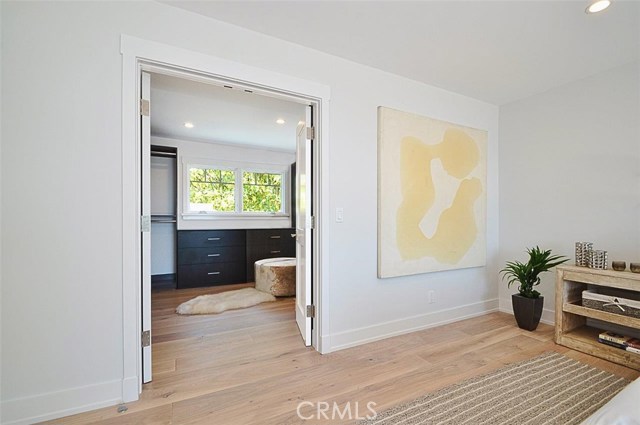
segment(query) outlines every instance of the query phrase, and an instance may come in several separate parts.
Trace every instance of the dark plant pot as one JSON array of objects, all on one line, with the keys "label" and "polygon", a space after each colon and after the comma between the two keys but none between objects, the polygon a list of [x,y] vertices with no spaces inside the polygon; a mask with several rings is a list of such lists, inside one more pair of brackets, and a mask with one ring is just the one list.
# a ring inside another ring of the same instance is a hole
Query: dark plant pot
[{"label": "dark plant pot", "polygon": [[519,328],[531,331],[536,329],[540,321],[543,309],[544,299],[542,296],[536,299],[523,297],[519,294],[512,294],[512,303],[515,317]]}]

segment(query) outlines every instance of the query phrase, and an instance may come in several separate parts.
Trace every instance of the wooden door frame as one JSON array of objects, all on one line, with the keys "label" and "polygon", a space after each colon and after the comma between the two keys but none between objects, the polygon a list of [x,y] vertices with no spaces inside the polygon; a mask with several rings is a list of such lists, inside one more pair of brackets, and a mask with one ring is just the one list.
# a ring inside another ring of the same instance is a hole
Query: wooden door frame
[{"label": "wooden door frame", "polygon": [[140,204],[141,172],[140,165],[141,145],[138,112],[140,71],[154,69],[196,80],[215,80],[243,86],[273,96],[314,105],[314,121],[316,129],[316,137],[313,149],[313,201],[315,206],[316,224],[313,241],[312,301],[317,309],[312,331],[313,348],[323,354],[322,329],[327,328],[329,289],[322,277],[328,276],[328,234],[329,200],[328,187],[329,154],[328,145],[330,88],[324,85],[220,58],[126,35],[121,35],[122,73],[122,225],[123,260],[122,278],[123,364],[122,401],[128,402],[137,400],[142,390],[141,347],[141,275]]}]

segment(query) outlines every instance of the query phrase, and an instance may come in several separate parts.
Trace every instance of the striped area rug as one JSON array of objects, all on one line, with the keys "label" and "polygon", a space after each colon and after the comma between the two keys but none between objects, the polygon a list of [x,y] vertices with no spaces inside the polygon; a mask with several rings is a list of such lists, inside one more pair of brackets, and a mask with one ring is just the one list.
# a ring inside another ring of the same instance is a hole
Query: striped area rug
[{"label": "striped area rug", "polygon": [[378,414],[376,418],[359,422],[360,424],[393,425],[412,425],[416,424],[437,425],[483,424],[506,425],[579,424],[626,386],[629,381],[593,367],[568,358],[557,353],[547,353],[532,359],[514,364],[486,375],[467,380]]}]

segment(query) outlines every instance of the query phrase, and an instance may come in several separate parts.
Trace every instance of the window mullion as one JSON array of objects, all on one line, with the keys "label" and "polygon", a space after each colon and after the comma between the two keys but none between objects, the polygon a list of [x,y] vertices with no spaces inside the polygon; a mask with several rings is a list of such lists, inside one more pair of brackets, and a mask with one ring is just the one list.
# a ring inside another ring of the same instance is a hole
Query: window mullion
[{"label": "window mullion", "polygon": [[235,184],[236,188],[234,192],[235,196],[235,207],[237,213],[243,213],[243,188],[242,181],[243,170],[239,168],[235,168]]},{"label": "window mullion", "polygon": [[286,180],[286,176],[287,172],[280,174],[280,212],[284,214],[288,213],[287,212],[286,193],[287,189],[287,185],[285,184]]}]

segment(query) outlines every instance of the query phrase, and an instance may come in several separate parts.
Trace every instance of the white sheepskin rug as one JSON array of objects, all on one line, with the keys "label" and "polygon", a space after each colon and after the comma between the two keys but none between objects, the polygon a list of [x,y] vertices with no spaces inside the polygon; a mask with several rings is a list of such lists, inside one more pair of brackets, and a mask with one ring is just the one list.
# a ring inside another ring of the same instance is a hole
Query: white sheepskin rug
[{"label": "white sheepskin rug", "polygon": [[227,310],[245,308],[250,307],[265,302],[272,302],[276,300],[274,296],[268,293],[257,290],[254,288],[246,288],[242,289],[208,295],[202,295],[183,303],[177,307],[176,312],[183,315],[210,314],[216,314]]}]

